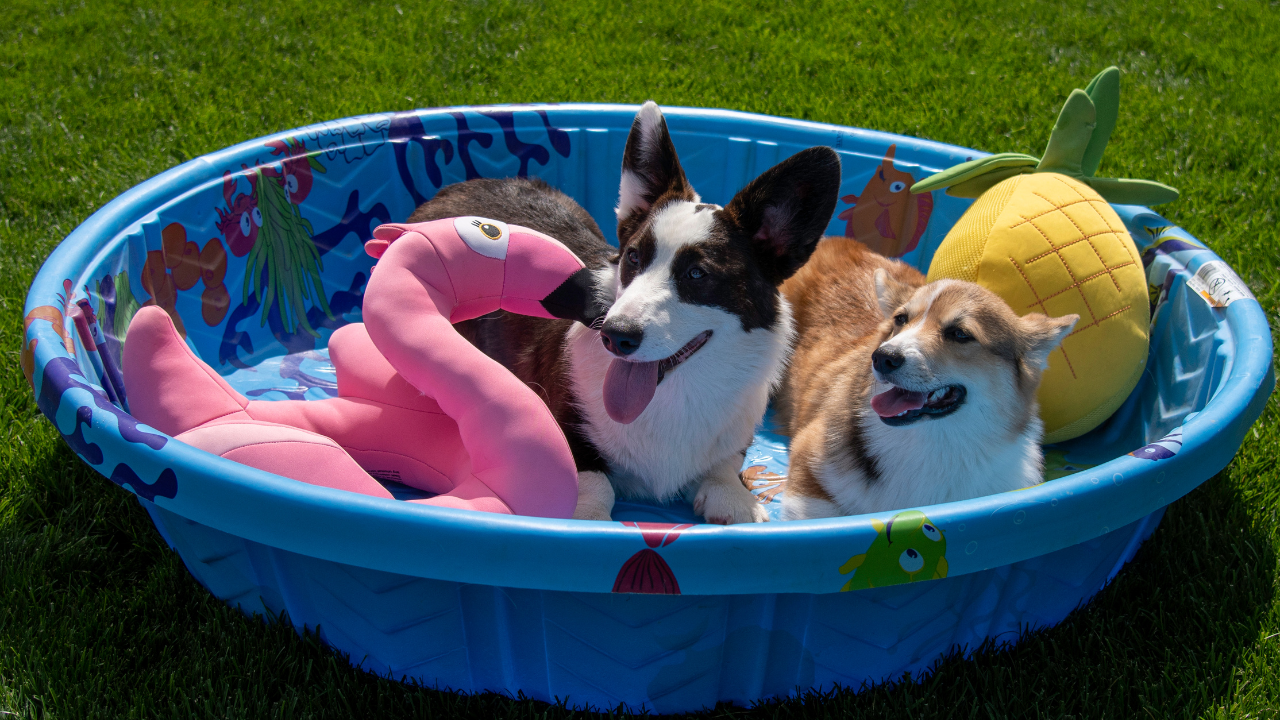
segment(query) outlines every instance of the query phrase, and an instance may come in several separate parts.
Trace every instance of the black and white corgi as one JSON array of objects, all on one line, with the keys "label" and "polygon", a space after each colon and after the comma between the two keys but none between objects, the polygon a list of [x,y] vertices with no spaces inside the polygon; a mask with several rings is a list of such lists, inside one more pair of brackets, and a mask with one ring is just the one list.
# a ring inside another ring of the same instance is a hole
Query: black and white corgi
[{"label": "black and white corgi", "polygon": [[619,248],[611,248],[583,208],[542,182],[516,179],[471,181],[450,186],[415,211],[410,223],[461,215],[485,216],[534,228],[562,241],[594,271],[600,307],[609,311],[590,325],[496,313],[459,326],[460,332],[541,394],[569,439],[579,470],[578,519],[609,519],[615,495],[658,502],[684,497],[707,522],[724,524],[767,520],[763,509],[738,478],[744,455],[786,362],[792,334],[791,312],[778,287],[807,261],[833,214],[840,183],[840,162],[834,150],[822,147],[802,151],[760,175],[723,207],[702,202],[686,178],[660,108],[650,101],[637,114],[625,147],[617,212]]}]

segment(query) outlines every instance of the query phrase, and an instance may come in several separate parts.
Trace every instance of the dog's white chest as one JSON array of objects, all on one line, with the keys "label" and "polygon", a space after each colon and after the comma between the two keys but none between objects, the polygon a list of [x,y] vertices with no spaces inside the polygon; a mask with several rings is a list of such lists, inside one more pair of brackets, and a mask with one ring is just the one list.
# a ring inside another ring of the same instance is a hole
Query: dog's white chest
[{"label": "dog's white chest", "polygon": [[700,478],[742,452],[751,442],[752,434],[766,409],[769,393],[785,353],[785,343],[779,333],[760,330],[728,338],[720,332],[703,349],[673,371],[660,383],[650,404],[633,423],[623,425],[610,418],[603,405],[604,377],[613,358],[602,346],[595,332],[576,325],[566,337],[572,380],[584,422],[583,431],[610,466],[610,478],[621,495],[660,501],[670,500]]}]

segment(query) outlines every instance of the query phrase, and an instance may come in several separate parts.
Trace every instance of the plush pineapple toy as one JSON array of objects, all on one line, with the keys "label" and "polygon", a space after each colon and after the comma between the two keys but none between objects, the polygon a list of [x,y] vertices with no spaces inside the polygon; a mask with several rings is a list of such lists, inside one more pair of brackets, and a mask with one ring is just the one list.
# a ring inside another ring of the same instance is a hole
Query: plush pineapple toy
[{"label": "plush pineapple toy", "polygon": [[914,194],[945,188],[950,196],[978,198],[945,237],[932,259],[927,279],[953,278],[976,282],[1002,296],[1017,313],[1040,312],[1054,317],[1075,313],[1082,319],[1051,357],[1038,394],[1047,444],[1077,437],[1098,426],[1122,404],[1142,376],[1148,352],[1149,310],[1145,273],[1137,250],[1123,223],[1108,203],[1154,205],[1177,199],[1176,189],[1153,181],[1094,177],[1118,115],[1120,70],[1112,66],[1095,77],[1084,90],[1074,89],[1061,110],[1042,159],[1008,152],[968,161],[918,182],[911,189]]}]

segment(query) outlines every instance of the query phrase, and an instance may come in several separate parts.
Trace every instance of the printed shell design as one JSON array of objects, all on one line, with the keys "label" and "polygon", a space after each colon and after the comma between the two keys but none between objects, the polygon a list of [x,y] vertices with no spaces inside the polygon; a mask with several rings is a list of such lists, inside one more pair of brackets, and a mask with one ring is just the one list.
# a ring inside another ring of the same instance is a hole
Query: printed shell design
[{"label": "printed shell design", "polygon": [[679,537],[680,531],[693,527],[693,524],[677,524],[628,521],[622,525],[640,529],[647,547],[632,555],[619,570],[612,589],[612,593],[629,593],[681,595],[678,582],[671,568],[656,550],[672,543]]}]

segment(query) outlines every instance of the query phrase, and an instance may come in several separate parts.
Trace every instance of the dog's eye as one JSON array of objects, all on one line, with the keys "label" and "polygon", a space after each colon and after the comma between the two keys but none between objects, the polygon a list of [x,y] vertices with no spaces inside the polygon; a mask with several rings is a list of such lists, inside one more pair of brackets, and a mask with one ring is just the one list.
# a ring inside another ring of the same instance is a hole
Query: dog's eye
[{"label": "dog's eye", "polygon": [[639,262],[639,255],[637,250],[633,249],[629,249],[626,254],[627,260],[630,264],[638,266]]},{"label": "dog's eye", "polygon": [[899,326],[903,326],[907,323],[908,319],[908,315],[904,313],[899,313],[893,317],[895,325]]},{"label": "dog's eye", "polygon": [[702,278],[707,274],[700,266],[693,266],[687,271],[687,275],[690,279],[697,280]]},{"label": "dog's eye", "polygon": [[914,573],[918,572],[923,568],[924,560],[922,556],[915,550],[909,548],[900,555],[899,562],[901,568],[908,573]]},{"label": "dog's eye", "polygon": [[965,343],[974,340],[972,336],[960,327],[949,327],[944,332],[944,337],[949,340],[961,343]]}]

